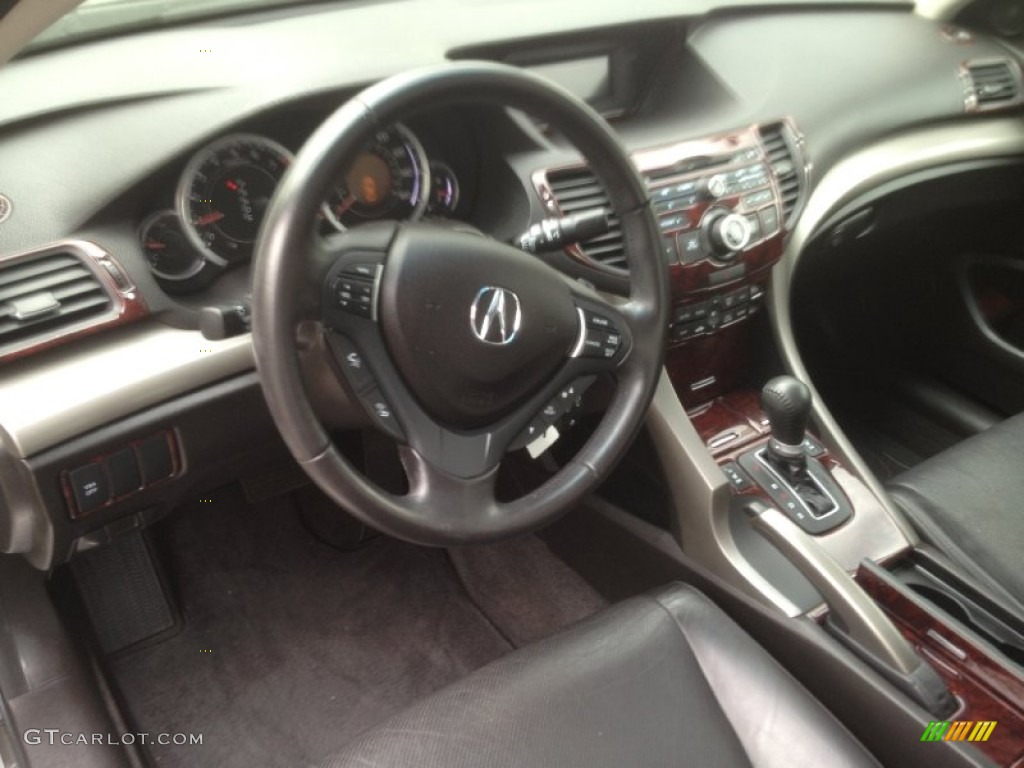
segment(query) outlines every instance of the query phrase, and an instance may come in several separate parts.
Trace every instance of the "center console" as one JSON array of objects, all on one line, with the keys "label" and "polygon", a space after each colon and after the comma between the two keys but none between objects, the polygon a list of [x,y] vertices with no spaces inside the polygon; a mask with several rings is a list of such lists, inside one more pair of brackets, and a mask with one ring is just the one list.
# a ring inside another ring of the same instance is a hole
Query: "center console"
[{"label": "center console", "polygon": [[[829,435],[806,430],[811,394],[791,377],[771,382],[762,394],[749,376],[755,355],[753,325],[771,288],[771,268],[779,261],[807,179],[800,137],[791,123],[783,121],[727,135],[636,153],[634,159],[648,184],[671,280],[673,301],[664,374],[647,423],[658,453],[669,469],[665,477],[675,510],[672,532],[685,553],[736,587],[792,617],[808,617],[827,630],[949,728],[921,740],[970,740],[999,765],[1024,767],[1024,619],[1000,608],[916,546],[884,500],[829,448]],[[542,200],[552,214],[574,213],[593,200],[581,191],[580,169],[555,169],[534,177]],[[607,235],[566,249],[570,256],[595,268],[616,270],[615,229]]]}]

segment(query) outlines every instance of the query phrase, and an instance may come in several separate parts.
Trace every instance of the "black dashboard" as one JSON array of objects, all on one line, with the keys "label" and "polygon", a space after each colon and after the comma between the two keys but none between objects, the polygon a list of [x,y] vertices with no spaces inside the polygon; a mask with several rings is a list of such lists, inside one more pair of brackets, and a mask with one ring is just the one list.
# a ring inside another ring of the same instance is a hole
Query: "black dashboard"
[{"label": "black dashboard", "polygon": [[[993,34],[991,3],[959,12],[964,28],[903,3],[702,4],[683,11],[677,2],[619,4],[386,0],[382,2],[321,3],[202,21],[29,54],[7,65],[0,76],[0,192],[9,203],[0,227],[0,269],[61,248],[82,259],[111,297],[100,327],[48,328],[38,339],[29,331],[5,341],[0,321],[0,430],[6,461],[24,468],[32,457],[57,454],[34,497],[10,505],[31,510],[53,494],[61,469],[96,450],[88,435],[254,368],[245,327],[226,338],[200,333],[203,308],[242,301],[249,292],[249,261],[262,210],[291,159],[317,125],[361,88],[394,73],[451,60],[485,59],[533,69],[588,100],[608,118],[655,192],[673,187],[660,210],[674,292],[676,345],[696,352],[699,336],[720,355],[719,327],[739,321],[734,305],[752,306],[770,291],[777,323],[785,324],[786,279],[815,229],[855,196],[902,175],[979,158],[1012,158],[1024,153],[1021,74],[1012,13],[1004,11]],[[346,171],[323,208],[322,233],[378,217],[462,222],[506,243],[571,201],[564,191],[553,208],[545,197],[555,173],[579,172],[579,154],[548,126],[504,108],[459,105],[427,110],[383,132]],[[565,271],[607,290],[623,290],[629,275],[607,239],[547,256]],[[50,561],[55,536],[19,534],[0,524],[0,547]],[[40,381],[77,381],[74,395],[40,400]],[[734,244],[717,254],[730,214]]]}]

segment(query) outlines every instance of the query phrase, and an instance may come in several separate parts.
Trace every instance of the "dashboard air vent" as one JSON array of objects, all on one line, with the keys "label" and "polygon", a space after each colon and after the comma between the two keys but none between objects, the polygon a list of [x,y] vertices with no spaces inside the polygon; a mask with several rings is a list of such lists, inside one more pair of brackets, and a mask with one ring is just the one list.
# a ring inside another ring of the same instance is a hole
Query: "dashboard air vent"
[{"label": "dashboard air vent", "polygon": [[[595,175],[586,167],[550,171],[547,175],[547,182],[556,203],[563,214],[567,215],[597,208],[611,210],[607,194]],[[610,230],[605,234],[581,243],[580,248],[584,256],[593,261],[607,267],[624,270],[626,265],[620,221],[614,214],[609,214]]]},{"label": "dashboard air vent", "polygon": [[967,62],[963,74],[965,85],[965,102],[967,111],[979,111],[1015,105],[1018,101],[1021,93],[1020,70],[1007,59]]},{"label": "dashboard air vent", "polygon": [[802,159],[798,156],[796,148],[797,143],[795,133],[785,121],[759,126],[761,140],[766,156],[778,182],[783,218],[787,225],[791,225],[799,205],[804,183],[804,168]]},{"label": "dashboard air vent", "polygon": [[95,274],[75,254],[63,252],[51,252],[45,254],[0,265],[0,348],[23,343],[36,337],[60,332],[64,328],[108,313],[112,308],[112,300]]}]

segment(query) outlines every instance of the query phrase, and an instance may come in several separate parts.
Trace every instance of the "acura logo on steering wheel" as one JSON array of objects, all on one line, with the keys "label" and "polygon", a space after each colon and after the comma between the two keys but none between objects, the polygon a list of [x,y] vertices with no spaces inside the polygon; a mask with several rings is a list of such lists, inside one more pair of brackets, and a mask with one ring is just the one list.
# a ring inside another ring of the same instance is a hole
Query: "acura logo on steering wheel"
[{"label": "acura logo on steering wheel", "polygon": [[473,331],[477,338],[485,343],[497,345],[508,345],[516,339],[521,325],[521,310],[519,298],[514,292],[500,287],[485,286],[478,293],[471,306],[470,313],[470,323]]}]

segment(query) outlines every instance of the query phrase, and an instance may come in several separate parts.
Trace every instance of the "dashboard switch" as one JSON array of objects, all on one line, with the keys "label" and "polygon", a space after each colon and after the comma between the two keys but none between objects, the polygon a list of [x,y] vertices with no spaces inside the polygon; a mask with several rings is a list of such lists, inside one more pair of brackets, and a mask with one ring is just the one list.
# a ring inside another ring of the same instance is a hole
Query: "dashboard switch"
[{"label": "dashboard switch", "polygon": [[169,443],[165,432],[146,439],[136,445],[136,453],[144,484],[149,485],[171,476],[174,471],[174,463]]},{"label": "dashboard switch", "polygon": [[106,464],[111,486],[111,496],[116,499],[140,489],[142,485],[142,478],[135,452],[129,446],[107,457]]},{"label": "dashboard switch", "polygon": [[71,471],[68,475],[68,480],[77,508],[77,515],[73,513],[73,517],[83,516],[105,505],[111,498],[110,486],[102,465],[98,463],[91,463]]}]

